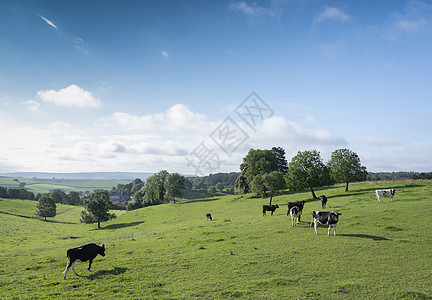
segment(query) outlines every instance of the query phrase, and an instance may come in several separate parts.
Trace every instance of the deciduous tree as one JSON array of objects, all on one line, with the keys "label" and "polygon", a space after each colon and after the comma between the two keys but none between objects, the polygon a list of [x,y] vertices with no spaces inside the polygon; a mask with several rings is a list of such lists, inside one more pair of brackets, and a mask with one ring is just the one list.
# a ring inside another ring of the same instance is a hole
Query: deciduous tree
[{"label": "deciduous tree", "polygon": [[271,172],[263,175],[263,181],[265,186],[268,190],[270,193],[270,198],[269,205],[271,205],[272,199],[272,197],[278,193],[278,191],[282,190],[286,188],[286,184],[285,182],[283,173],[279,171],[273,171]]},{"label": "deciduous tree", "polygon": [[321,157],[318,151],[314,150],[310,151],[299,151],[297,155],[293,157],[288,166],[288,171],[285,176],[285,180],[289,189],[293,191],[296,191],[309,188],[315,200],[317,197],[314,192],[314,188],[324,186],[331,184],[330,171],[323,162]]},{"label": "deciduous tree", "polygon": [[348,149],[338,149],[333,152],[331,158],[327,164],[327,165],[331,172],[331,176],[334,181],[346,183],[345,191],[348,191],[349,182],[360,181],[365,181],[367,178],[367,174],[366,167],[361,165],[360,159],[357,154],[353,152]]},{"label": "deciduous tree", "polygon": [[170,173],[172,174],[168,174],[165,180],[166,191],[167,195],[170,199],[173,199],[174,204],[175,202],[175,197],[178,197],[182,195],[182,191],[185,187],[185,177],[177,173]]},{"label": "deciduous tree", "polygon": [[37,208],[36,215],[43,217],[44,217],[45,221],[47,217],[55,217],[56,215],[56,204],[52,198],[46,195],[39,198],[38,203],[35,208]]},{"label": "deciduous tree", "polygon": [[100,191],[95,191],[88,196],[88,199],[84,200],[83,206],[86,210],[81,212],[81,222],[88,223],[86,224],[93,223],[97,223],[100,229],[100,222],[105,222],[110,220],[116,218],[115,214],[109,212],[112,207],[112,205],[108,191],[104,190]]}]

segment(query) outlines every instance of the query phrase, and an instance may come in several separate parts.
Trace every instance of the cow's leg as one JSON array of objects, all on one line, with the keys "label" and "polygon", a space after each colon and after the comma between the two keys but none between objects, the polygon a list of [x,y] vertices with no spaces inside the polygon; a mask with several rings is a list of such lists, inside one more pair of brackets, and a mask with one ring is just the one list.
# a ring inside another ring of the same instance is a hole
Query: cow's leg
[{"label": "cow's leg", "polygon": [[298,222],[300,222],[301,212],[302,211],[300,211],[297,217]]},{"label": "cow's leg", "polygon": [[68,273],[70,266],[71,268],[70,260],[68,259],[66,268],[64,272],[62,273],[64,274],[63,278],[66,279],[67,271]]},{"label": "cow's leg", "polygon": [[91,267],[91,263],[93,262],[93,258],[90,258],[89,263],[89,268],[88,269],[91,273],[91,269],[90,271]]},{"label": "cow's leg", "polygon": [[314,226],[315,234],[318,235],[317,230],[317,226],[318,220],[316,219],[314,219]]},{"label": "cow's leg", "polygon": [[336,226],[337,224],[332,225],[335,227],[333,227],[334,229],[334,236],[336,236]]},{"label": "cow's leg", "polygon": [[328,236],[329,236],[331,228],[331,225],[329,225],[328,230]]},{"label": "cow's leg", "polygon": [[76,275],[78,275],[76,271],[75,270],[75,264],[74,266],[75,261],[72,265],[72,269]]}]

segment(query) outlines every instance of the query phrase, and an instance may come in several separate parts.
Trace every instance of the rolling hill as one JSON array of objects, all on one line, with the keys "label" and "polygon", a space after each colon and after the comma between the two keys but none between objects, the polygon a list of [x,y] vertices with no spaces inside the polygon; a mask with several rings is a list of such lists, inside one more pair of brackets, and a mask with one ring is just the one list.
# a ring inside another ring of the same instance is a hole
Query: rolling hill
[{"label": "rolling hill", "polygon": [[[327,236],[327,227],[318,227],[318,237],[309,225],[311,212],[320,209],[320,200],[311,199],[309,192],[282,195],[272,198],[280,207],[273,216],[262,216],[261,206],[269,200],[236,195],[224,195],[192,201],[187,200],[125,212],[115,212],[119,218],[103,224],[103,228],[79,223],[80,207],[58,205],[58,215],[47,222],[34,218],[35,202],[18,200],[0,200],[0,237],[2,244],[0,251],[0,298],[11,299],[82,299],[86,298],[153,299],[432,299],[432,245],[431,202],[432,181],[413,182],[371,183],[350,184],[350,192],[344,192],[344,185],[337,185],[316,191],[328,197],[328,210],[341,212],[337,236]],[[106,256],[94,259],[91,273],[87,271],[87,263],[76,263],[77,277],[72,271],[64,281],[61,274],[66,266],[66,250],[91,242],[106,245]],[[291,220],[286,214],[286,203],[306,199],[303,220],[297,227],[291,227]],[[377,203],[374,193],[375,188],[396,188],[396,194],[393,202],[384,201]],[[212,213],[213,221],[206,221],[205,214]]]}]

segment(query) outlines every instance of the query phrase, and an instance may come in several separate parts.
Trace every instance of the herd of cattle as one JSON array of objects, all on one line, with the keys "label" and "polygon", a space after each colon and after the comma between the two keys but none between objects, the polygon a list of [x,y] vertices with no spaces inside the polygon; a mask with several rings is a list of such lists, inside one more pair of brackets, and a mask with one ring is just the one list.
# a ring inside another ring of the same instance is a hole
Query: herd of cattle
[{"label": "herd of cattle", "polygon": [[[98,255],[105,256],[105,245],[99,246],[93,243],[79,247],[70,249],[67,252],[67,264],[63,278],[65,279],[70,267],[76,275],[78,275],[75,270],[74,263],[77,262],[84,262],[89,261],[89,265],[88,270],[90,271],[93,260]],[[313,211],[312,214],[312,219],[311,226],[314,225],[315,234],[318,235],[317,228],[318,223],[324,225],[328,225],[328,234],[329,236],[332,225],[334,230],[334,235],[336,235],[336,226],[338,222],[338,218],[341,213],[330,211],[331,212]],[[291,216],[293,227],[299,223],[305,202],[303,199],[302,201],[293,202],[289,202],[287,215]],[[391,202],[395,193],[395,189],[389,189],[387,190],[376,190],[376,196],[379,203],[380,201],[380,197],[388,197]],[[263,215],[266,215],[266,211],[270,211],[272,215],[279,206],[277,204],[273,205],[263,205]],[[327,199],[325,195],[321,195],[320,197],[322,208],[325,208],[327,203]],[[208,221],[212,221],[212,217],[209,213],[205,215]]]},{"label": "herd of cattle", "polygon": [[[336,235],[336,226],[338,222],[339,217],[342,213],[334,212],[312,211],[312,219],[311,226],[314,225],[315,234],[317,235],[317,227],[318,223],[324,225],[328,225],[328,235],[330,235],[330,230],[333,225],[334,235]],[[304,207],[305,201],[289,202],[288,207],[287,215],[291,215],[292,225],[293,227],[297,225],[300,221],[301,215]],[[377,190],[375,191],[378,203],[381,197],[388,197],[391,202],[395,193],[395,189],[389,189],[387,190]],[[271,211],[271,216],[279,206],[277,204],[273,205],[263,205],[263,217],[267,211]],[[326,207],[328,199],[325,195],[320,195],[321,204],[323,209]]]}]

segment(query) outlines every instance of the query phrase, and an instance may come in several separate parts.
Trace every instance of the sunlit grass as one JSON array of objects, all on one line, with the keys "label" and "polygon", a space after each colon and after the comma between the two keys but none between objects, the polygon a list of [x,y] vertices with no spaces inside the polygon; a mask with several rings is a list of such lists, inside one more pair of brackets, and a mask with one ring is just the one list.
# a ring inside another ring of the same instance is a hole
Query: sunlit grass
[{"label": "sunlit grass", "polygon": [[[272,200],[280,206],[273,216],[262,216],[261,206],[268,203],[268,199],[259,199],[236,195],[222,196],[195,202],[160,205],[128,212],[119,212],[118,219],[102,224],[103,228],[79,223],[80,207],[60,206],[58,215],[48,222],[24,217],[33,213],[33,202],[18,200],[0,200],[0,211],[16,210],[11,214],[0,213],[0,240],[3,246],[0,250],[0,298],[35,299],[71,298],[176,299],[205,298],[278,299],[430,299],[432,295],[432,232],[431,217],[432,211],[431,182],[351,183],[349,192],[344,192],[344,185],[339,185],[317,191],[317,195],[324,194],[328,197],[328,209],[342,212],[337,229],[337,236],[327,236],[327,227],[319,226],[317,237],[309,225],[312,211],[322,209],[319,201],[311,199],[310,192],[280,195]],[[92,272],[87,272],[87,263],[77,263],[76,269],[80,277],[69,271],[67,280],[61,279],[66,263],[66,250],[89,242],[104,243],[107,249],[105,258],[98,256],[93,263]],[[293,229],[285,207],[288,201],[306,200],[302,222]],[[387,200],[377,203],[374,193],[375,188],[397,188],[393,203]],[[206,221],[205,213],[212,213],[213,221]]]}]

